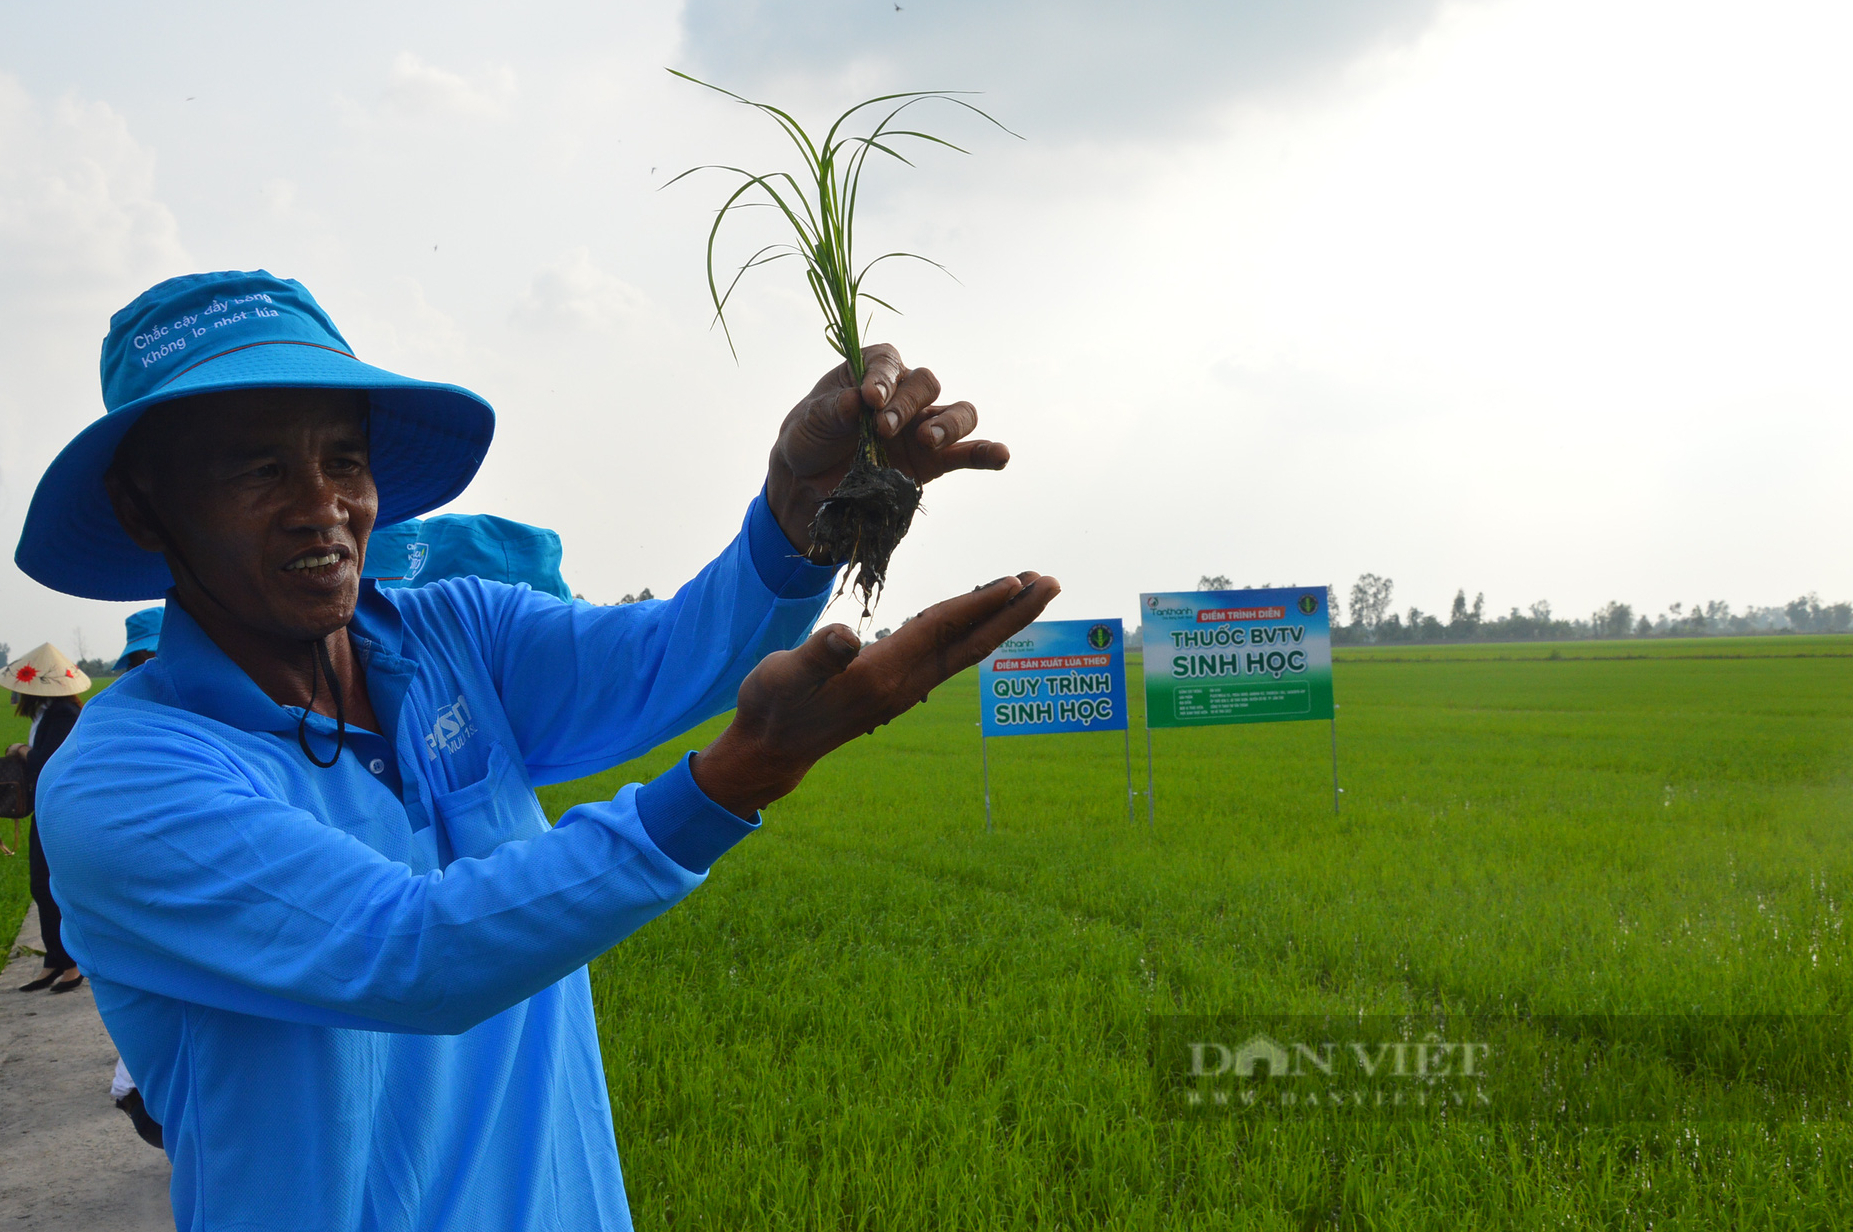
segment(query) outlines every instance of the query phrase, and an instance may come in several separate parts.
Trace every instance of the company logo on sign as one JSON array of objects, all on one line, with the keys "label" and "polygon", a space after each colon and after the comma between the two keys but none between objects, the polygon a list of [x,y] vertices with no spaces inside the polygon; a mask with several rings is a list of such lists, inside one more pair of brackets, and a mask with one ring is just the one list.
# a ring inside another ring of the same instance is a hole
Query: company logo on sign
[{"label": "company logo on sign", "polygon": [[429,758],[435,758],[440,750],[451,753],[459,751],[471,736],[478,732],[464,697],[459,695],[455,703],[438,712],[431,729],[425,736]]},{"label": "company logo on sign", "polygon": [[1302,614],[1310,615],[1318,609],[1318,600],[1316,596],[1308,594],[1301,596],[1297,606]]},{"label": "company logo on sign", "polygon": [[1113,632],[1107,624],[1096,624],[1088,631],[1087,642],[1090,647],[1099,650],[1104,650],[1113,643]]}]

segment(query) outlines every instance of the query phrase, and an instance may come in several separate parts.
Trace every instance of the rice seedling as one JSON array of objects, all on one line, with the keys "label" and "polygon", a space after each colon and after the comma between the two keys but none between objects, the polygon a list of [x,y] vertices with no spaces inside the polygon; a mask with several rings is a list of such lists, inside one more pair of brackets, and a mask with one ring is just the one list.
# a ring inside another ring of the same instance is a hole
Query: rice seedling
[{"label": "rice seedling", "polygon": [[[845,361],[858,386],[865,375],[862,341],[871,317],[861,317],[862,300],[897,313],[893,305],[864,289],[865,276],[881,262],[904,258],[946,268],[917,253],[890,251],[857,266],[854,254],[856,213],[862,174],[871,153],[914,165],[898,148],[908,140],[968,153],[940,136],[897,124],[903,113],[924,102],[943,102],[970,112],[1005,132],[1010,130],[953,91],[918,91],[883,95],[859,103],[839,115],[819,142],[786,111],[742,96],[672,69],[672,75],[723,94],[774,119],[801,156],[802,170],[756,173],[737,166],[706,164],[681,173],[670,184],[701,171],[718,170],[740,176],[740,182],[717,212],[708,240],[707,273],[717,321],[734,349],[724,310],[747,271],[792,256],[802,260],[810,288],[823,315],[826,341]],[[865,405],[860,416],[858,449],[848,472],[818,508],[810,530],[812,560],[847,567],[844,586],[853,578],[866,615],[884,584],[891,555],[909,529],[920,500],[920,484],[892,464],[875,428],[873,412]],[[792,241],[765,245],[739,266],[723,288],[716,271],[716,245],[723,224],[735,209],[754,206],[775,208],[794,232]],[[866,134],[848,133],[845,127],[861,114],[882,116]]]}]

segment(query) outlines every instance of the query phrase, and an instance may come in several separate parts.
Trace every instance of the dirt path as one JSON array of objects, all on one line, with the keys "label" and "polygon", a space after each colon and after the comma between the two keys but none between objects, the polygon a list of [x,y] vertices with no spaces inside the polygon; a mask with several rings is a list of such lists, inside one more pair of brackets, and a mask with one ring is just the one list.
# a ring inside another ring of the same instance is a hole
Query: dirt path
[{"label": "dirt path", "polygon": [[58,995],[14,991],[36,975],[42,951],[36,906],[29,910],[0,981],[0,1230],[82,1232],[170,1232],[174,1227],[167,1191],[170,1166],[164,1153],[143,1143],[108,1095],[117,1053],[98,1016],[89,987]]}]

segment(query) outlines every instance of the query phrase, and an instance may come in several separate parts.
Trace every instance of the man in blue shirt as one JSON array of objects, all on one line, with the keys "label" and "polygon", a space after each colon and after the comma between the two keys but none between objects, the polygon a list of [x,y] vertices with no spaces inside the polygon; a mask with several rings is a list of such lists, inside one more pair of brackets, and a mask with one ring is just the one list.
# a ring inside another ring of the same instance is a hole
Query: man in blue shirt
[{"label": "man in blue shirt", "polygon": [[[860,407],[872,407],[895,462],[924,483],[953,468],[999,469],[1008,452],[968,437],[977,419],[969,404],[933,405],[938,383],[878,346],[858,388],[839,367],[789,414],[773,448],[765,487],[724,552],[671,599],[605,609],[471,577],[388,591],[360,579],[372,527],[422,514],[460,493],[487,450],[493,415],[475,395],[362,365],[303,287],[261,272],[193,276],[160,284],[116,316],[103,351],[106,413],[58,456],[35,494],[16,558],[28,574],[69,593],[112,599],[167,595],[158,657],[94,701],[40,783],[41,811],[68,943],[165,1139],[177,1226],[189,1229],[558,1229],[629,1228],[585,964],[693,890],[714,859],[758,826],[758,808],[790,791],[818,757],[904,711],[1037,616],[1060,588],[1031,573],[940,603],[869,649],[840,625],[810,633],[835,573],[804,558],[810,514],[850,462]],[[659,778],[546,823],[531,788],[609,768],[738,703],[727,731]]]}]

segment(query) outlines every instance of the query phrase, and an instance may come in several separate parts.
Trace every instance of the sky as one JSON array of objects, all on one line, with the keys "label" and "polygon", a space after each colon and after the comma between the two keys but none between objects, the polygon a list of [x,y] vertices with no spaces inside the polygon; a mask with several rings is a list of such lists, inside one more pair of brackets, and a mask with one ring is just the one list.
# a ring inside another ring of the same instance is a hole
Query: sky
[{"label": "sky", "polygon": [[[1497,612],[1543,599],[1572,616],[1617,599],[1651,614],[1674,602],[1853,598],[1842,476],[1853,459],[1853,231],[1853,78],[1839,60],[1853,27],[1847,5],[1780,0],[1753,7],[1672,0],[1255,0],[1245,3],[691,0],[669,4],[0,5],[0,541],[14,543],[39,473],[100,406],[96,355],[110,314],[160,278],[206,269],[263,268],[305,282],[367,362],[476,389],[498,408],[497,444],[453,511],[494,513],[558,530],[570,586],[596,602],[679,586],[726,543],[758,488],[779,420],[836,360],[794,268],[756,270],[730,313],[738,359],[711,324],[703,252],[723,179],[666,180],[701,162],[782,168],[791,158],[758,115],[663,72],[675,66],[823,123],[860,98],[901,89],[969,89],[1016,137],[948,107],[919,118],[969,150],[870,168],[858,247],[927,254],[954,274],[891,263],[869,285],[905,315],[878,313],[872,330],[980,410],[980,434],[1012,446],[1009,470],[934,482],[870,629],[1006,572],[1035,568],[1064,582],[1050,618],[1136,617],[1137,595],[1224,573],[1238,584],[1349,584],[1363,571],[1394,578],[1396,608],[1445,609],[1459,587]],[[17,571],[0,564],[0,641],[114,655],[133,607],[56,595]],[[749,217],[722,244],[737,261],[776,235]]]}]

